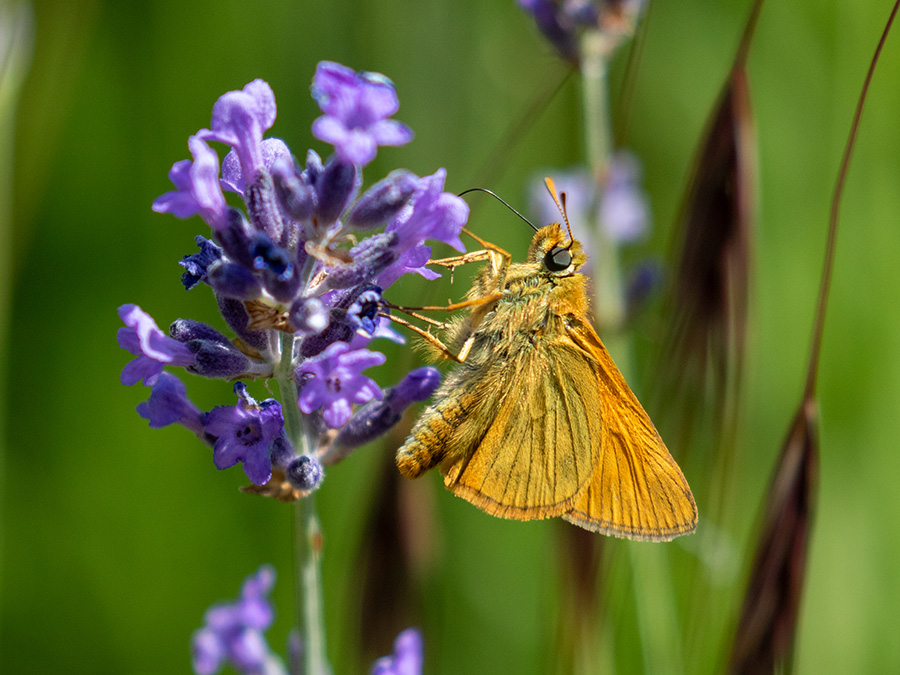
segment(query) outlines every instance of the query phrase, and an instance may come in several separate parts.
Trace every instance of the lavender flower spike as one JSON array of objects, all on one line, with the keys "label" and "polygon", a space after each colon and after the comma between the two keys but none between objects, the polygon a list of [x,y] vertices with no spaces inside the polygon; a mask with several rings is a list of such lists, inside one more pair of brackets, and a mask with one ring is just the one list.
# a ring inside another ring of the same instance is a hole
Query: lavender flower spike
[{"label": "lavender flower spike", "polygon": [[177,189],[159,196],[152,204],[152,208],[155,212],[164,213],[170,212],[177,217],[183,219],[199,214],[213,230],[222,229],[226,224],[227,205],[219,183],[219,163],[217,154],[199,136],[191,136],[187,142],[194,160],[182,160],[173,164],[168,176]]},{"label": "lavender flower spike", "polygon": [[220,97],[214,106],[211,124],[212,130],[202,129],[197,133],[198,138],[223,142],[233,147],[239,158],[244,182],[252,182],[257,172],[265,166],[264,155],[262,145],[263,133],[273,125],[276,117],[276,107],[274,95],[270,86],[264,80],[258,79],[249,83],[240,91],[231,91]]},{"label": "lavender flower spike", "polygon": [[381,400],[382,392],[373,380],[361,374],[362,370],[385,363],[385,355],[364,349],[350,351],[350,346],[344,342],[334,342],[320,355],[305,362],[298,368],[295,377],[299,385],[299,408],[307,414],[324,407],[324,420],[329,428],[338,428],[344,425],[351,416],[351,404],[362,404],[376,398]]},{"label": "lavender flower spike", "polygon": [[371,675],[421,675],[423,664],[423,654],[424,648],[422,636],[417,628],[408,628],[399,634],[394,643],[394,655],[380,658],[374,663],[371,671]]},{"label": "lavender flower spike", "polygon": [[138,357],[126,365],[121,374],[121,383],[130,386],[142,380],[145,385],[152,386],[156,383],[165,365],[186,366],[194,364],[196,358],[185,345],[168,337],[157,326],[152,317],[133,304],[126,304],[119,307],[119,315],[127,327],[118,329],[117,338],[120,346]]},{"label": "lavender flower spike", "polygon": [[399,110],[399,102],[392,83],[382,75],[362,72],[356,73],[348,67],[332,62],[320,62],[317,68],[312,87],[313,96],[325,114],[314,121],[312,128],[313,135],[320,140],[332,144],[340,158],[362,168],[374,159],[378,146],[398,146],[408,143],[414,135],[406,125],[388,118]]},{"label": "lavender flower spike", "polygon": [[284,667],[270,649],[264,637],[264,631],[269,628],[274,618],[274,612],[267,597],[275,581],[275,571],[270,565],[263,565],[256,574],[248,577],[243,584],[240,598],[233,602],[213,605],[204,615],[204,626],[196,631],[192,638],[193,669],[199,675],[215,675],[227,662],[239,671],[248,675],[256,675],[285,672]]}]

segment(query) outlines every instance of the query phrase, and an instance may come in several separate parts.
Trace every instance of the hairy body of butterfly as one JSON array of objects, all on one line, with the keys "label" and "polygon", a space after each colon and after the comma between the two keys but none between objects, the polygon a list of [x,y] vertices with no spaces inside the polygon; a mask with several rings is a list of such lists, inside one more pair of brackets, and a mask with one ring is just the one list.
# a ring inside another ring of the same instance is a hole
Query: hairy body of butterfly
[{"label": "hairy body of butterfly", "polygon": [[397,454],[398,470],[413,479],[439,464],[449,490],[496,517],[526,520],[560,516],[579,527],[610,535],[646,540],[667,540],[695,530],[698,514],[689,486],[647,415],[617,369],[587,318],[584,276],[576,272],[586,259],[579,242],[568,238],[557,222],[535,233],[525,262],[501,267],[486,266],[476,278],[469,299],[498,296],[451,323],[446,340],[449,350],[459,350],[468,342],[464,360],[452,369]]}]

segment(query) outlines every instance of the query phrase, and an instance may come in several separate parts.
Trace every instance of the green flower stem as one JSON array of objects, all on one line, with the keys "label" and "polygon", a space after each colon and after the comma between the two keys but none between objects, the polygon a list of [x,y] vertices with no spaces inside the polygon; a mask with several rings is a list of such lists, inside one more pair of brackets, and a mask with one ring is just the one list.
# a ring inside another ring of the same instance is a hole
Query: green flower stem
[{"label": "green flower stem", "polygon": [[[678,674],[681,668],[681,638],[665,544],[627,542],[628,562],[631,566],[637,618],[646,672]],[[581,45],[581,68],[585,138],[588,163],[599,185],[605,185],[613,152],[608,87],[608,47],[599,31],[588,31],[583,37]],[[594,250],[590,251],[594,264],[594,316],[606,345],[626,379],[633,383],[631,343],[622,330],[625,314],[624,291],[618,247],[606,234],[602,222],[594,228]]]},{"label": "green flower stem", "polygon": [[[582,82],[584,123],[587,160],[593,176],[601,187],[606,183],[613,150],[609,111],[608,78],[608,67],[604,40],[598,31],[587,31],[583,37],[582,44],[581,78]],[[625,314],[618,247],[607,235],[605,230],[599,222],[593,233],[594,247],[589,253],[593,261],[593,274],[595,282],[595,299],[594,316],[600,331],[608,342],[607,346],[614,355],[619,352],[613,348],[618,341]]]},{"label": "green flower stem", "polygon": [[321,570],[322,544],[323,539],[320,524],[316,513],[315,492],[295,503],[295,561],[298,613],[301,617],[301,634],[303,638],[302,661],[304,665],[303,675],[330,675],[332,671],[327,660]]},{"label": "green flower stem", "polygon": [[[295,586],[296,611],[302,642],[302,671],[293,675],[331,675],[331,670],[327,657],[321,572],[322,534],[316,510],[315,493],[295,502],[294,520]],[[294,336],[283,332],[280,337],[281,359],[276,373],[287,434],[295,447],[303,454],[310,454],[312,447],[307,429],[299,409],[297,392],[292,373],[293,361]]]}]

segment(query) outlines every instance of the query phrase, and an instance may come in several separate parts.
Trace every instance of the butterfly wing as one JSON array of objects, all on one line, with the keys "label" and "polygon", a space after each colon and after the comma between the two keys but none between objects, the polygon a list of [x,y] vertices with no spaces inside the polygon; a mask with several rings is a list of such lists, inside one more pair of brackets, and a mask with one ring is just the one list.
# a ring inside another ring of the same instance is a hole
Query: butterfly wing
[{"label": "butterfly wing", "polygon": [[592,380],[601,391],[599,399],[602,403],[603,432],[601,454],[588,487],[580,494],[571,511],[563,515],[564,519],[585,529],[609,535],[641,540],[664,541],[694,531],[697,523],[697,509],[690,489],[680,469],[670,454],[647,414],[627,384],[594,330],[589,324],[577,320],[569,323],[568,333],[574,343],[583,350],[593,365]]},{"label": "butterfly wing", "polygon": [[[404,463],[428,451],[431,465],[439,459],[448,489],[496,517],[527,520],[558,516],[570,510],[590,479],[600,455],[600,417],[587,412],[600,406],[598,390],[586,395],[578,391],[583,382],[593,379],[591,365],[572,345],[550,343],[522,346],[516,358],[501,358],[494,352],[489,362],[468,367],[464,362],[446,384],[449,391],[462,389],[465,393],[458,398],[436,396],[439,403],[427,410],[397,457],[401,471],[411,476],[421,472],[404,471]],[[456,380],[478,378],[461,388]]]}]

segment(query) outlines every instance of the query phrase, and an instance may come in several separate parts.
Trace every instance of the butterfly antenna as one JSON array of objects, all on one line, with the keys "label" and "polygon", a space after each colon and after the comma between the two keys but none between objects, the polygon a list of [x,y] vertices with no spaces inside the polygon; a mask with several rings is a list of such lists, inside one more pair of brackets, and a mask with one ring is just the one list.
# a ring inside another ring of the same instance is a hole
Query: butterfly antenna
[{"label": "butterfly antenna", "polygon": [[566,193],[564,192],[559,193],[559,198],[557,195],[555,184],[552,178],[548,176],[549,177],[545,177],[545,184],[553,200],[561,214],[565,223],[566,224],[570,241],[574,241],[569,221],[567,216],[566,203]]},{"label": "butterfly antenna", "polygon": [[475,188],[471,188],[459,193],[459,197],[471,192],[478,191],[484,192],[492,196],[505,206],[530,226],[533,230],[537,231],[539,229],[523,215],[495,193],[488,189],[477,187]]}]

